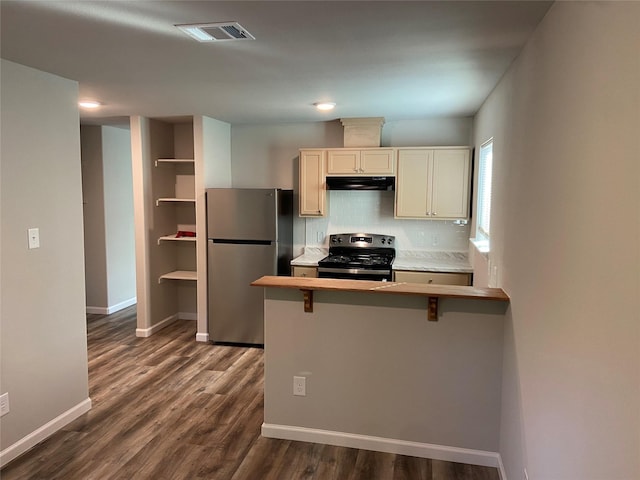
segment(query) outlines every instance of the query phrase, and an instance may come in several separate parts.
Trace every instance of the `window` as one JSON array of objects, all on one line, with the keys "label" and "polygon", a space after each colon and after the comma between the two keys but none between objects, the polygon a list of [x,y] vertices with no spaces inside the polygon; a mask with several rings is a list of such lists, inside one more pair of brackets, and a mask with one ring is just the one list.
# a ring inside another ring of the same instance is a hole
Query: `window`
[{"label": "window", "polygon": [[492,161],[493,139],[489,139],[488,141],[481,145],[480,149],[478,179],[477,221],[476,224],[476,244],[481,251],[489,252],[490,232],[491,197],[492,183]]}]

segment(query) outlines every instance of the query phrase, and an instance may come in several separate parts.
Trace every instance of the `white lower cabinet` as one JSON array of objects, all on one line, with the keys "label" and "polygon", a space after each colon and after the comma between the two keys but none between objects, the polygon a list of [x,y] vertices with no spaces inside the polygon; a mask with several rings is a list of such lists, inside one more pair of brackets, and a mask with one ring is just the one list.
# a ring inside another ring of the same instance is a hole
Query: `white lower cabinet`
[{"label": "white lower cabinet", "polygon": [[403,271],[399,270],[394,272],[394,281],[397,282],[416,283],[442,285],[457,285],[468,286],[472,285],[472,273],[434,272],[410,271]]},{"label": "white lower cabinet", "polygon": [[395,214],[396,218],[417,218],[446,220],[467,219],[469,212],[470,154],[469,148],[402,148],[398,150]]},{"label": "white lower cabinet", "polygon": [[318,276],[318,271],[317,267],[305,266],[292,266],[292,276],[296,277],[300,277],[317,278]]}]

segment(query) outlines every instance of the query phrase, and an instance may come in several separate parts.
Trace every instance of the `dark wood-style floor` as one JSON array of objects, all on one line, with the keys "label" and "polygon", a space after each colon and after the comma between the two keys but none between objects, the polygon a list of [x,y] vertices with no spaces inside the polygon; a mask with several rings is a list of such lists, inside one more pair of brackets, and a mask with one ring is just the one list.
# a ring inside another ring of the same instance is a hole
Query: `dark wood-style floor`
[{"label": "dark wood-style floor", "polygon": [[497,469],[346,448],[264,438],[259,434],[263,418],[263,351],[259,349],[219,346],[195,342],[195,322],[180,321],[145,339],[135,337],[135,306],[109,316],[88,315],[89,382],[93,409],[6,466],[0,473],[2,480],[27,479],[103,480],[120,479],[191,479],[240,480],[249,479],[388,480],[499,480]]}]

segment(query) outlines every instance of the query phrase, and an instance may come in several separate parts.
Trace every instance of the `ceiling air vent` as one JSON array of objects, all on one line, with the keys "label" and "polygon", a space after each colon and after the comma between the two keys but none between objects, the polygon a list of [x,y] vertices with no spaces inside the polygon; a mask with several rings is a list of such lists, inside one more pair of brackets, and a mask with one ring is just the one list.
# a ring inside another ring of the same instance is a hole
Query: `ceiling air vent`
[{"label": "ceiling air vent", "polygon": [[237,22],[222,22],[220,23],[192,24],[174,25],[178,28],[193,38],[201,42],[227,41],[230,40],[253,40],[255,38]]}]

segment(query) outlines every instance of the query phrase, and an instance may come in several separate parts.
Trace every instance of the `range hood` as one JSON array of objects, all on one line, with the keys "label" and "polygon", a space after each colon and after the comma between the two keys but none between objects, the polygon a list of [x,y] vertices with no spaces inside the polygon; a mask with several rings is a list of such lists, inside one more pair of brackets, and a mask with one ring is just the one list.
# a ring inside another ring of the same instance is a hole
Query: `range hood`
[{"label": "range hood", "polygon": [[326,185],[328,190],[395,190],[395,177],[391,176],[386,177],[382,176],[369,177],[363,176],[346,177],[344,176],[328,176],[326,179]]}]

